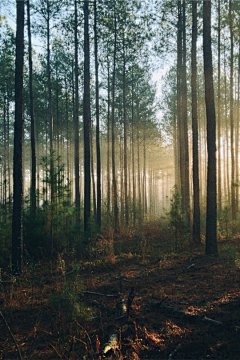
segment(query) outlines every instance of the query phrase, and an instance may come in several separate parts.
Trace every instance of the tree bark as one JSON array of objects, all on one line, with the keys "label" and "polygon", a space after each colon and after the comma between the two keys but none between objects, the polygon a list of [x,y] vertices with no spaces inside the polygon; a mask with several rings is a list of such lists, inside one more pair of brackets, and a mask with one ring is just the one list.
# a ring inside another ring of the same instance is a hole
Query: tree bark
[{"label": "tree bark", "polygon": [[183,37],[182,70],[183,71],[182,82],[182,112],[183,134],[183,138],[184,150],[183,148],[184,156],[184,196],[183,200],[184,204],[184,209],[186,212],[189,224],[190,226],[190,206],[189,183],[189,157],[188,134],[188,126],[187,103],[187,91],[186,68],[186,13],[185,7],[186,5],[185,0],[183,0],[182,6],[183,8],[183,33],[182,31]]},{"label": "tree bark", "polygon": [[192,75],[191,79],[192,97],[192,117],[193,147],[193,240],[195,244],[199,244],[201,242],[200,235],[200,216],[199,193],[199,172],[198,149],[198,125],[197,102],[197,61],[196,57],[197,35],[197,2],[192,1],[192,6],[192,60]]},{"label": "tree bark", "polygon": [[95,56],[95,77],[96,99],[96,145],[97,167],[97,224],[99,228],[100,230],[101,228],[101,164],[100,143],[100,135],[99,114],[99,89],[98,68],[98,43],[97,22],[97,5],[96,0],[94,2],[94,34]]},{"label": "tree bark", "polygon": [[33,214],[34,217],[36,213],[36,161],[35,138],[35,129],[34,108],[33,85],[33,80],[32,57],[32,51],[31,34],[30,11],[30,4],[29,0],[27,0],[27,7],[28,29],[28,44],[29,66],[29,80],[30,102],[30,106],[31,128],[31,158],[32,162],[31,175],[31,207]]},{"label": "tree bark", "polygon": [[207,255],[212,255],[217,256],[218,254],[216,230],[216,223],[217,219],[216,208],[216,122],[214,98],[213,77],[212,57],[211,40],[211,1],[203,1],[203,44],[204,66],[205,90],[205,98],[207,122],[207,141],[208,157],[207,180],[207,208],[206,231],[206,247],[205,251]]},{"label": "tree bark", "polygon": [[217,97],[218,101],[218,130],[218,207],[220,211],[222,208],[222,191],[221,186],[222,188],[221,175],[222,177],[221,170],[221,115],[220,111],[221,101],[221,88],[220,90],[221,83],[220,79],[221,69],[220,54],[221,56],[220,49],[221,41],[220,22],[221,18],[220,7],[220,0],[218,0],[218,93]]},{"label": "tree bark", "polygon": [[119,209],[118,211],[117,191],[117,185],[115,167],[115,118],[114,114],[115,110],[115,87],[116,65],[116,54],[117,48],[116,50],[117,44],[117,22],[115,10],[114,8],[114,46],[113,61],[113,65],[112,86],[112,171],[113,193],[113,198],[114,220],[114,228],[117,229],[118,227],[118,215]]},{"label": "tree bark", "polygon": [[75,179],[75,195],[76,217],[76,222],[77,228],[79,228],[80,216],[80,196],[79,173],[79,92],[78,87],[79,89],[78,72],[78,33],[77,29],[78,25],[78,17],[77,0],[74,0],[74,26],[75,60],[75,88],[74,111],[74,142],[75,146],[74,151],[75,151],[74,156]]},{"label": "tree bark", "polygon": [[17,0],[17,20],[16,43],[15,81],[15,112],[14,135],[14,149],[13,172],[13,204],[12,227],[12,274],[22,274],[22,269],[23,243],[22,226],[23,200],[23,174],[22,170],[23,150],[24,126],[23,103],[23,71],[24,49],[24,0]]},{"label": "tree bark", "polygon": [[230,34],[230,125],[231,157],[231,202],[232,216],[232,220],[236,220],[236,215],[235,196],[235,177],[234,146],[234,135],[233,114],[233,31],[232,26],[233,28],[232,21],[232,2],[233,1],[229,0],[229,12]]},{"label": "tree bark", "polygon": [[127,123],[126,102],[126,65],[125,44],[125,37],[124,28],[123,31],[123,113],[124,133],[124,188],[125,208],[125,225],[128,226],[129,220],[128,198],[128,188],[127,183],[128,181],[127,176],[128,178],[127,169]]},{"label": "tree bark", "polygon": [[90,61],[89,38],[89,0],[84,0],[84,92],[83,111],[84,133],[84,228],[85,240],[89,239],[88,238],[90,227],[89,229],[90,212],[91,204],[90,200],[91,194],[90,155],[90,121],[91,123],[90,114]]}]

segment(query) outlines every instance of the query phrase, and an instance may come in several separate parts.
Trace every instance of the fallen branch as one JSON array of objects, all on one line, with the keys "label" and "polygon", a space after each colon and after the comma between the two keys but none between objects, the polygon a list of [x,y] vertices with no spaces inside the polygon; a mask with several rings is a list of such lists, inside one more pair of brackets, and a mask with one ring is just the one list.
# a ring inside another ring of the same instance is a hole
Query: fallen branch
[{"label": "fallen branch", "polygon": [[92,303],[92,305],[97,307],[99,310],[104,311],[113,312],[113,310],[100,303],[95,300],[93,300]]},{"label": "fallen branch", "polygon": [[168,359],[169,360],[171,360],[172,359],[174,355],[181,346],[180,342],[178,345],[169,356]]},{"label": "fallen branch", "polygon": [[131,283],[132,281],[128,279],[121,277],[123,276],[118,277],[112,276],[112,275],[103,264],[101,264],[108,273],[110,276],[100,287],[104,286],[106,283],[112,279],[118,280],[119,282],[120,288],[120,292],[122,292],[122,281],[130,282]]},{"label": "fallen branch", "polygon": [[240,326],[229,325],[222,322],[207,317],[203,315],[197,315],[186,313],[185,311],[166,305],[165,305],[160,302],[156,303],[158,302],[149,301],[149,303],[148,303],[150,307],[154,306],[161,307],[161,308],[169,313],[174,314],[172,315],[183,317],[193,321],[202,321],[209,325],[225,327],[238,331],[240,330]]},{"label": "fallen branch", "polygon": [[88,294],[101,296],[108,297],[119,297],[118,293],[117,295],[111,294],[105,294],[96,292],[88,291],[84,291],[81,293],[86,294]]},{"label": "fallen branch", "polygon": [[147,306],[146,307],[146,311],[147,311],[151,310],[148,308],[155,307],[160,307],[163,303],[164,302],[168,299],[168,296],[166,297],[161,300],[157,302],[155,301],[151,301],[151,300],[149,301]]},{"label": "fallen branch", "polygon": [[22,358],[20,350],[18,345],[13,335],[9,325],[6,319],[1,311],[0,310],[0,314],[2,317],[9,332],[11,336],[16,347],[19,359],[22,360]]}]

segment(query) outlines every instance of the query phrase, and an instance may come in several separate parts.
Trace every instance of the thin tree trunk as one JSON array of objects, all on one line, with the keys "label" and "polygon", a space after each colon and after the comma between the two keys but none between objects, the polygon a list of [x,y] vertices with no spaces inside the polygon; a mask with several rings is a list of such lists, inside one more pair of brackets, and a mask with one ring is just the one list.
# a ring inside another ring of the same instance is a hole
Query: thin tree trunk
[{"label": "thin tree trunk", "polygon": [[183,79],[182,90],[182,114],[183,130],[184,152],[184,206],[184,210],[186,211],[188,219],[190,226],[190,210],[189,179],[189,157],[188,134],[188,127],[187,104],[187,91],[186,68],[186,25],[185,4],[185,0],[183,0],[183,37],[183,50],[182,65],[183,76],[182,81]]},{"label": "thin tree trunk", "polygon": [[89,0],[84,0],[84,97],[83,106],[84,138],[84,228],[85,240],[89,239],[88,238],[90,227],[89,225],[91,205],[91,186],[90,163],[90,125],[91,121],[90,106],[90,60],[89,37]]},{"label": "thin tree trunk", "polygon": [[231,149],[231,202],[232,216],[232,220],[236,220],[236,215],[235,196],[235,172],[234,151],[234,135],[233,114],[233,44],[232,13],[232,2],[233,1],[229,0],[229,12],[230,34],[230,85],[230,127]]},{"label": "thin tree trunk", "polygon": [[216,206],[216,123],[214,99],[213,76],[212,58],[211,39],[211,1],[203,1],[203,43],[204,65],[205,89],[205,97],[207,121],[207,136],[208,158],[207,181],[207,208],[206,231],[206,254],[217,256],[218,254],[216,230],[217,215]]},{"label": "thin tree trunk", "polygon": [[110,70],[109,68],[110,66],[108,61],[108,99],[107,122],[107,207],[108,215],[110,212],[110,202],[111,198],[110,189]]},{"label": "thin tree trunk", "polygon": [[51,202],[51,215],[50,220],[51,225],[50,227],[51,245],[52,257],[53,255],[54,242],[53,235],[53,224],[54,208],[53,210],[54,204],[55,191],[54,172],[54,149],[53,130],[53,126],[52,103],[51,80],[50,57],[50,7],[49,0],[47,2],[47,66],[48,88],[48,100],[49,122],[49,127],[50,131],[49,135],[50,139],[50,180]]},{"label": "thin tree trunk", "polygon": [[22,171],[24,127],[23,100],[23,71],[24,49],[24,0],[21,1],[17,1],[17,20],[16,43],[15,81],[15,112],[14,135],[14,148],[13,171],[13,204],[12,227],[12,270],[13,274],[22,274],[23,241],[22,228],[23,198],[23,173]]},{"label": "thin tree trunk", "polygon": [[177,44],[177,124],[179,140],[179,164],[178,164],[180,171],[180,190],[182,198],[182,208],[184,204],[184,198],[185,190],[184,183],[185,185],[184,158],[184,151],[183,132],[182,109],[182,11],[181,2],[182,1],[178,0],[178,21]]},{"label": "thin tree trunk", "polygon": [[116,230],[118,227],[118,211],[117,192],[117,184],[116,180],[115,163],[115,118],[114,114],[115,110],[115,84],[116,66],[117,36],[117,22],[115,10],[114,8],[114,46],[113,61],[113,65],[112,86],[112,171],[113,193],[113,197],[114,219],[114,226]]},{"label": "thin tree trunk", "polygon": [[7,197],[7,166],[6,159],[7,161],[6,143],[6,106],[7,108],[6,101],[6,95],[4,95],[3,114],[4,129],[3,134],[4,139],[3,140],[4,151],[3,158],[3,184],[2,182],[3,190],[3,203],[4,207],[6,207]]},{"label": "thin tree trunk", "polygon": [[127,183],[128,181],[127,176],[128,178],[127,169],[127,123],[126,102],[126,65],[125,44],[125,38],[124,29],[123,32],[123,113],[124,133],[124,187],[125,207],[125,225],[128,226],[129,220],[128,196],[128,188]]},{"label": "thin tree trunk", "polygon": [[93,125],[91,120],[90,129],[90,142],[91,150],[90,154],[91,160],[91,168],[92,186],[92,191],[93,197],[92,195],[93,201],[93,205],[94,217],[96,218],[97,213],[96,198],[95,184],[94,169],[94,160],[93,145]]},{"label": "thin tree trunk", "polygon": [[197,61],[196,56],[197,34],[197,2],[192,2],[192,64],[192,76],[191,80],[192,96],[192,117],[193,147],[193,203],[194,207],[193,212],[193,240],[195,244],[199,244],[201,242],[200,235],[200,216],[199,193],[199,172],[198,149],[198,125],[197,102]]},{"label": "thin tree trunk", "polygon": [[238,59],[238,85],[237,106],[237,130],[235,142],[236,150],[236,181],[237,185],[236,190],[236,210],[238,213],[239,207],[239,165],[238,167],[239,161],[239,120],[240,120],[239,116],[240,96],[240,28],[239,30],[239,40]]},{"label": "thin tree trunk", "polygon": [[78,17],[77,0],[74,0],[74,31],[75,53],[75,73],[74,71],[75,79],[75,84],[74,115],[74,142],[75,146],[74,151],[75,151],[74,156],[75,179],[75,194],[76,216],[76,222],[77,228],[79,228],[80,214],[80,196],[79,173],[79,121],[78,117],[79,107],[79,92],[78,87],[79,89],[78,72],[78,30],[77,32],[78,24]]},{"label": "thin tree trunk", "polygon": [[101,161],[100,146],[100,142],[99,135],[100,137],[99,115],[99,89],[98,68],[98,43],[97,22],[97,7],[96,0],[94,2],[94,34],[95,56],[95,77],[96,99],[96,146],[97,168],[97,224],[100,230],[101,226]]},{"label": "thin tree trunk", "polygon": [[32,57],[32,51],[31,34],[30,11],[30,4],[29,0],[27,0],[27,7],[28,29],[28,45],[29,67],[29,80],[30,102],[30,106],[31,128],[31,158],[32,162],[31,167],[31,207],[33,214],[34,217],[36,213],[36,161],[35,138],[35,129],[34,108],[33,85],[33,80]]},{"label": "thin tree trunk", "polygon": [[221,101],[221,92],[220,85],[221,87],[220,76],[221,72],[220,51],[221,40],[220,27],[221,14],[220,13],[220,0],[218,0],[218,97],[217,95],[218,103],[218,206],[220,211],[222,208],[222,192],[221,185],[222,187],[221,180],[221,115],[220,111]]},{"label": "thin tree trunk", "polygon": [[133,200],[133,224],[135,227],[136,219],[136,192],[135,175],[135,161],[134,144],[135,146],[134,137],[134,96],[133,98],[134,90],[134,85],[133,78],[134,80],[133,71],[133,65],[132,68],[132,110],[132,133],[132,174],[132,184],[133,192],[132,196]]}]

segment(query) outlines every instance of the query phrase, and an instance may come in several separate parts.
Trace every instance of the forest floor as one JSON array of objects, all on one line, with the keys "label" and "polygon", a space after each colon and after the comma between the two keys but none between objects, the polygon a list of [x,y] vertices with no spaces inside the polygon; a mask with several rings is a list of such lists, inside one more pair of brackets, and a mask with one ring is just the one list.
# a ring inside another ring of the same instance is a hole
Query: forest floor
[{"label": "forest floor", "polygon": [[[148,225],[139,235],[123,234],[113,240],[111,236],[100,239],[91,250],[91,257],[88,261],[78,260],[65,254],[59,255],[56,264],[47,263],[29,264],[20,278],[13,278],[3,271],[1,276],[0,311],[0,359],[9,359],[119,359],[240,359],[240,238],[219,241],[219,257],[212,258],[204,256],[204,244],[195,249],[186,244],[174,251],[174,240],[156,225]],[[126,306],[130,310],[125,312]]]}]

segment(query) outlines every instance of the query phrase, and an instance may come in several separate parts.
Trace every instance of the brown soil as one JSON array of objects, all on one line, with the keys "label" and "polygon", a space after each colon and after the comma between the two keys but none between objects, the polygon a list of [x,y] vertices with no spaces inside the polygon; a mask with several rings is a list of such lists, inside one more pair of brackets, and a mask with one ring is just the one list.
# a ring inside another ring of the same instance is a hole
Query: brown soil
[{"label": "brown soil", "polygon": [[[50,264],[44,263],[32,267],[28,266],[23,276],[15,279],[3,272],[2,277],[0,299],[0,359],[7,359],[86,359],[97,359],[104,358],[102,352],[111,334],[116,333],[118,337],[118,343],[116,348],[105,353],[107,359],[240,359],[240,292],[239,284],[240,264],[237,257],[239,246],[239,239],[219,243],[220,256],[216,258],[204,257],[204,245],[194,250],[186,245],[173,252],[173,242],[157,229],[147,230],[142,235],[140,240],[130,236],[120,236],[114,240],[114,245],[107,239],[96,244],[96,249],[104,252],[99,255],[95,255],[88,261],[80,261],[66,256],[59,259],[52,270]],[[121,317],[116,305],[121,298],[127,300],[132,287],[134,287],[134,298],[129,314]],[[170,313],[164,305],[184,311],[186,316],[176,311]],[[221,322],[215,324],[201,320],[205,317]],[[94,300],[105,307],[100,309],[92,305]],[[105,297],[99,294],[115,295]],[[109,249],[104,245],[110,242]]]}]

